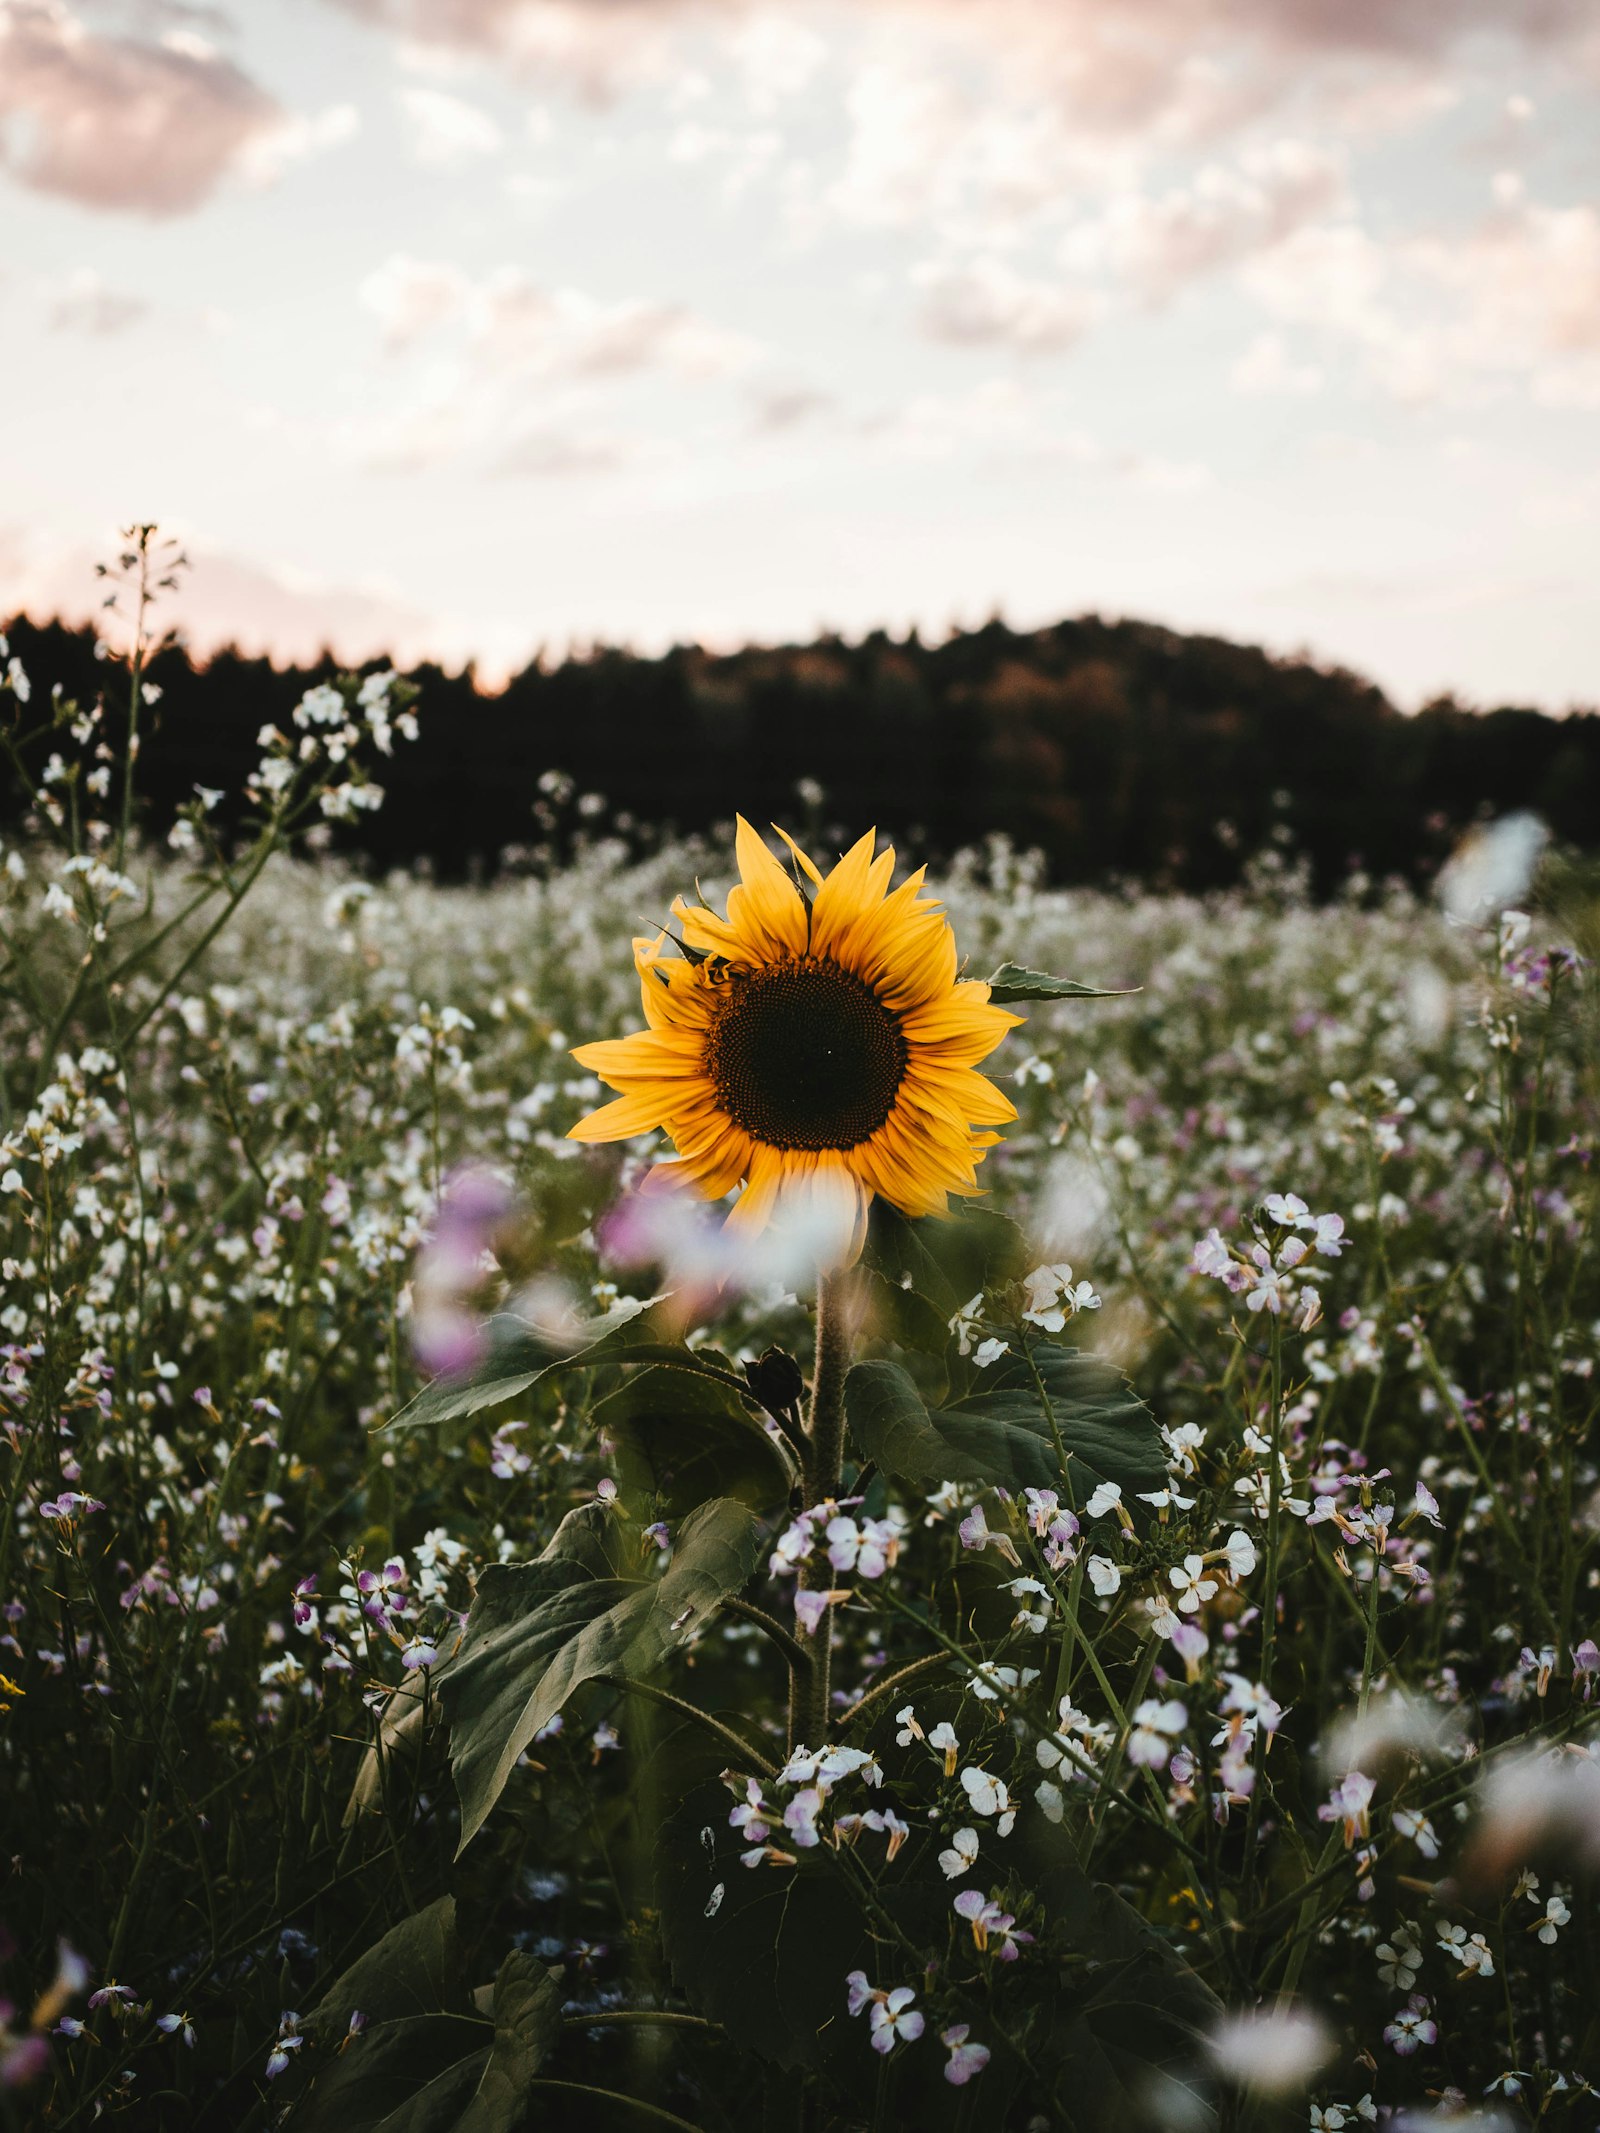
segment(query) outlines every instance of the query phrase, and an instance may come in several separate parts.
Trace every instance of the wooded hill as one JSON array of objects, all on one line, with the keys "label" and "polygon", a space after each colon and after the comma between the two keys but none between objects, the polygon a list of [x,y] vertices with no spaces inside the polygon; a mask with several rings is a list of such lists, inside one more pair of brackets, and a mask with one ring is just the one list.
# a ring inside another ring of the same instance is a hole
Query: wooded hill
[{"label": "wooded hill", "polygon": [[[619,827],[633,837],[713,827],[735,813],[803,825],[812,812],[796,793],[802,779],[822,787],[821,821],[855,830],[875,823],[932,860],[995,832],[1044,849],[1056,881],[1101,881],[1114,874],[1195,889],[1226,884],[1281,821],[1327,890],[1356,865],[1376,875],[1428,876],[1467,823],[1519,807],[1537,811],[1561,840],[1600,844],[1600,713],[1555,718],[1518,706],[1475,712],[1446,699],[1408,717],[1361,677],[1214,638],[1088,616],[1029,633],[994,623],[933,646],[883,635],[715,655],[690,645],[650,659],[616,649],[523,670],[498,694],[480,693],[472,674],[418,668],[422,738],[385,765],[386,805],[339,837],[381,868],[425,861],[444,877],[494,870],[506,852],[558,849],[575,828]],[[197,783],[235,791],[256,756],[261,724],[284,724],[299,694],[333,668],[285,669],[224,651],[202,666],[169,649],[152,670],[163,692],[140,762],[140,782],[158,832]],[[80,701],[117,693],[118,673],[95,659],[90,632],[15,620],[8,634],[41,693],[55,680]],[[603,813],[549,806],[538,781],[553,770],[606,801]],[[13,820],[20,798],[13,783],[0,798]]]}]

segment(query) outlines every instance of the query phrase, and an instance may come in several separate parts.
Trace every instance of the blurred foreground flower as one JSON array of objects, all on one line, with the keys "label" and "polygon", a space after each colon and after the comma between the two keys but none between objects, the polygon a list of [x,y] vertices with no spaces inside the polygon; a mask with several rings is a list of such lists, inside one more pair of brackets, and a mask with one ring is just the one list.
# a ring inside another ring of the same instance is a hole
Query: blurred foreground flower
[{"label": "blurred foreground flower", "polygon": [[1227,2016],[1213,2031],[1208,2041],[1210,2054],[1219,2071],[1237,2087],[1268,2096],[1303,2087],[1333,2054],[1333,2040],[1325,2024],[1307,2009],[1294,2007],[1275,2007]]},{"label": "blurred foreground flower", "polygon": [[1438,898],[1449,917],[1462,924],[1481,925],[1507,907],[1518,904],[1526,894],[1549,839],[1549,830],[1535,814],[1518,810],[1469,832],[1440,872],[1437,883]]},{"label": "blurred foreground flower", "polygon": [[854,1254],[860,1205],[854,1187],[842,1172],[823,1171],[791,1180],[763,1229],[752,1237],[719,1220],[674,1164],[662,1164],[649,1174],[642,1189],[626,1195],[596,1226],[608,1261],[623,1268],[659,1267],[663,1286],[674,1298],[672,1315],[692,1323],[734,1295],[780,1295],[814,1279],[817,1267],[836,1266]]},{"label": "blurred foreground flower", "polygon": [[432,1234],[418,1256],[412,1282],[411,1342],[420,1366],[431,1375],[452,1375],[467,1369],[480,1359],[488,1340],[487,1328],[473,1301],[484,1282],[492,1242],[514,1208],[510,1185],[490,1170],[468,1166],[448,1179],[437,1211]]},{"label": "blurred foreground flower", "polygon": [[676,1174],[713,1201],[744,1184],[727,1225],[741,1239],[760,1233],[795,1192],[826,1178],[844,1187],[850,1218],[842,1259],[859,1252],[871,1197],[877,1193],[906,1215],[943,1214],[951,1196],[977,1193],[976,1168],[1015,1108],[976,1068],[1021,1018],[991,1004],[986,982],[959,980],[954,934],[938,905],[922,895],[922,869],[891,893],[894,850],[873,857],[874,835],[864,835],[825,877],[791,839],[793,878],[742,817],[736,834],[741,883],[729,893],[727,918],[680,897],[673,904],[682,954],[666,956],[667,932],[633,942],[647,1028],[622,1039],[583,1045],[573,1055],[621,1094],[571,1129],[571,1138],[599,1143],[665,1129],[677,1147]]},{"label": "blurred foreground flower", "polygon": [[1537,1857],[1549,1859],[1563,1867],[1600,1867],[1600,1766],[1591,1747],[1574,1744],[1554,1751],[1524,1750],[1499,1758],[1485,1776],[1479,1795],[1479,1817],[1467,1849],[1468,1876],[1495,1883]]}]

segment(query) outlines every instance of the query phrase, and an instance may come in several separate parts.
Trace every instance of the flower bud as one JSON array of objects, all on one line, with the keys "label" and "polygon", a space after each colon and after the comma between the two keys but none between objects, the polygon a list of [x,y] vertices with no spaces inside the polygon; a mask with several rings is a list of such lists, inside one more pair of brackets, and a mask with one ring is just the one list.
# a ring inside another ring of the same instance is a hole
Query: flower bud
[{"label": "flower bud", "polygon": [[745,1374],[755,1398],[771,1412],[780,1413],[798,1402],[804,1390],[804,1379],[797,1361],[782,1349],[771,1347],[755,1361],[745,1364]]}]

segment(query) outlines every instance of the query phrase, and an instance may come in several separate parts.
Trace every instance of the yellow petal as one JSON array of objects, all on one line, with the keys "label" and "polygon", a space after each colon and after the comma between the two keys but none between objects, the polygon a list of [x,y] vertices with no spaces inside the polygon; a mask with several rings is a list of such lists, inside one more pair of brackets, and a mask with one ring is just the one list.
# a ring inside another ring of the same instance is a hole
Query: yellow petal
[{"label": "yellow petal", "polygon": [[735,934],[750,945],[759,959],[773,959],[805,953],[809,933],[804,902],[783,867],[752,826],[741,816],[737,818],[736,851],[742,882],[728,894],[728,921]]},{"label": "yellow petal", "polygon": [[666,1030],[648,1030],[633,1033],[621,1039],[596,1041],[573,1049],[572,1058],[615,1088],[626,1090],[631,1082],[671,1080],[703,1074],[703,1043],[697,1034]]},{"label": "yellow petal", "polygon": [[814,885],[820,887],[824,878],[817,866],[798,844],[792,836],[778,825],[773,824],[775,831],[786,843],[798,864]]},{"label": "yellow petal", "polygon": [[765,1227],[770,1219],[777,1200],[785,1169],[785,1159],[782,1152],[758,1144],[754,1147],[747,1185],[730,1211],[724,1227],[738,1235],[753,1236]]},{"label": "yellow petal", "polygon": [[567,1138],[586,1143],[606,1142],[633,1137],[660,1127],[663,1123],[659,1101],[652,1095],[625,1095],[593,1112],[569,1129]]},{"label": "yellow petal", "polygon": [[894,867],[894,853],[891,847],[875,861],[876,831],[866,832],[836,864],[818,889],[811,912],[811,940],[815,954],[836,957],[845,934],[865,910],[881,901]]}]

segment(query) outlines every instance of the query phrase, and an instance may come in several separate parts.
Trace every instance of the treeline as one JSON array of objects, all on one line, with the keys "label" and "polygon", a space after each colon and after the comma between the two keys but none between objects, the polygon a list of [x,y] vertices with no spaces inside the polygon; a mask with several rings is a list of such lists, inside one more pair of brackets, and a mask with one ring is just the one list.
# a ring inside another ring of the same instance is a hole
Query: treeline
[{"label": "treeline", "polygon": [[[1471,821],[1520,807],[1537,811],[1561,840],[1600,843],[1600,714],[1553,718],[1527,708],[1470,711],[1446,699],[1408,717],[1359,676],[1216,639],[1089,616],[1023,634],[995,622],[935,646],[886,636],[714,655],[691,645],[652,659],[613,649],[522,671],[498,694],[481,693],[472,674],[419,667],[421,738],[385,766],[386,805],[340,838],[381,868],[425,862],[452,878],[556,849],[572,834],[614,826],[642,842],[668,828],[703,830],[732,817],[882,826],[934,859],[997,831],[1045,851],[1057,881],[1095,881],[1118,875],[1196,889],[1227,884],[1278,824],[1286,824],[1326,890],[1353,869],[1424,879]],[[152,670],[163,691],[140,760],[140,783],[158,832],[198,784],[235,791],[255,759],[258,728],[285,720],[301,692],[333,667],[284,669],[225,650],[200,667],[174,648]],[[118,675],[96,659],[90,632],[18,620],[8,626],[13,648],[41,686],[57,680],[80,701],[115,692]],[[539,781],[554,771],[606,804],[557,805]],[[19,799],[14,780],[1,798],[14,819]],[[799,797],[803,780],[821,787],[821,802]]]}]

